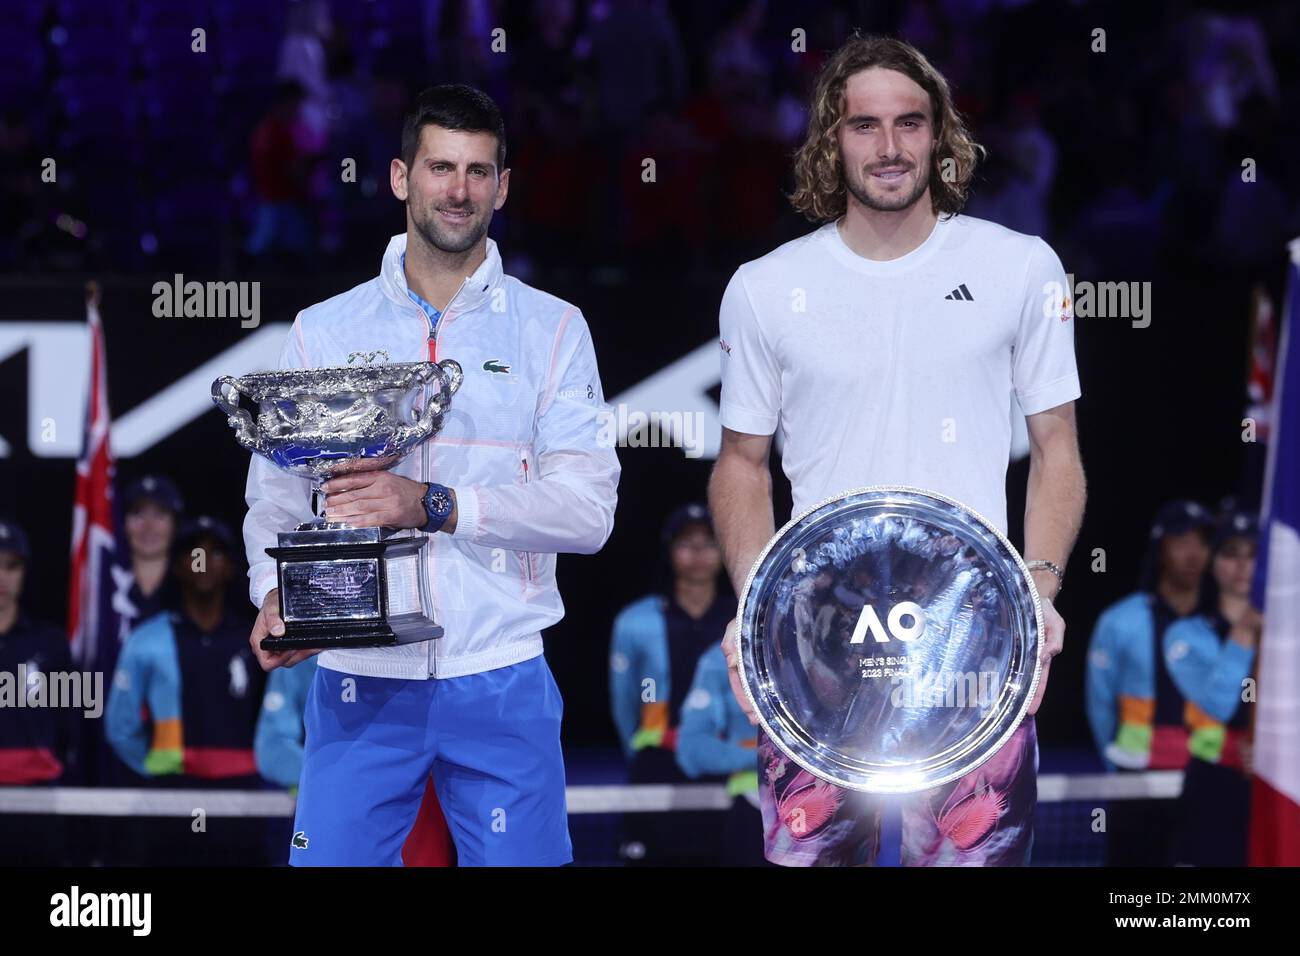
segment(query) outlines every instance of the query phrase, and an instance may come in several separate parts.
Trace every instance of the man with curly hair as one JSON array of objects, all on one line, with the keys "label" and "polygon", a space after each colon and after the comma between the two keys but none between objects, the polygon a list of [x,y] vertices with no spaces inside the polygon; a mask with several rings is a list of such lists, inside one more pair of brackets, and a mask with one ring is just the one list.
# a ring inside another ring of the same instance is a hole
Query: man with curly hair
[{"label": "man with curly hair", "polygon": [[[1023,549],[1042,597],[1047,628],[1043,667],[1063,646],[1064,622],[1052,605],[1081,522],[1086,492],[1072,405],[1080,395],[1066,276],[1059,260],[1045,241],[960,214],[981,150],[956,112],[946,79],[914,47],[894,39],[855,35],[829,59],[817,82],[806,139],[796,157],[793,205],[820,228],[736,270],[720,308],[723,444],[710,484],[710,501],[729,571],[738,591],[775,528],[768,465],[772,435],[780,427],[782,465],[792,484],[794,514],[833,494],[874,483],[919,486],[959,500],[1006,532],[1005,478],[1012,437],[1012,394],[1026,417],[1031,449]],[[1028,715],[996,757],[967,777],[904,801],[902,861],[906,865],[1023,865],[1032,845],[1038,755],[1034,719],[1046,685],[1046,669]],[[809,780],[760,733],[760,793],[768,860],[787,865],[870,865],[879,846],[880,799]],[[734,694],[755,720],[738,678],[734,620],[724,644]]]}]

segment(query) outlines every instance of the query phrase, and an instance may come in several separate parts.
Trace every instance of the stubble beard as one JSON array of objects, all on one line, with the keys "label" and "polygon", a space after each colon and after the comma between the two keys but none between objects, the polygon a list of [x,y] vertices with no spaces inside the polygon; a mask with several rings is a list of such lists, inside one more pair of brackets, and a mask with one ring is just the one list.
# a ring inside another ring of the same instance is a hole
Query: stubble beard
[{"label": "stubble beard", "polygon": [[[464,253],[477,245],[487,232],[490,224],[490,215],[482,217],[461,235],[452,234],[439,227],[436,220],[437,210],[431,206],[428,213],[423,216],[418,215],[412,210],[411,218],[417,232],[426,243],[440,252],[454,255]],[[408,209],[412,208],[408,200]]]},{"label": "stubble beard", "polygon": [[927,164],[918,176],[912,192],[904,197],[895,196],[882,200],[871,195],[868,189],[866,180],[870,173],[866,173],[861,180],[845,175],[846,188],[853,197],[867,209],[883,212],[900,212],[911,208],[926,193],[929,183],[929,165]]}]

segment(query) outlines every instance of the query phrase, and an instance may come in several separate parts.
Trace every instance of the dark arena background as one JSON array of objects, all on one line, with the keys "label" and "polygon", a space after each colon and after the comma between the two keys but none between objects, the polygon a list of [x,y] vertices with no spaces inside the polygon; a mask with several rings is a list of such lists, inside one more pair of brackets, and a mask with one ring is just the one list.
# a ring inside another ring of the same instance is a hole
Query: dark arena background
[{"label": "dark arena background", "polygon": [[[1085,717],[1088,639],[1103,609],[1136,590],[1156,509],[1173,498],[1260,510],[1291,258],[1287,243],[1300,234],[1300,8],[1294,3],[1055,2],[979,0],[916,2],[667,2],[663,0],[342,0],[290,3],[285,0],[0,0],[0,519],[19,525],[31,541],[21,608],[66,632],[77,459],[84,446],[92,352],[86,288],[94,282],[102,325],[116,490],[149,473],[173,479],[190,515],[211,514],[239,532],[248,459],[208,396],[213,378],[271,367],[298,311],[376,276],[387,239],[404,230],[404,210],[388,187],[403,117],[417,92],[434,83],[465,82],[490,93],[505,113],[511,193],[491,225],[508,273],[579,306],[591,328],[606,400],[625,419],[615,529],[600,554],[558,558],[565,619],[545,633],[546,656],[563,696],[570,825],[578,865],[635,865],[646,851],[629,832],[712,833],[728,803],[716,781],[661,789],[632,786],[610,713],[610,629],[622,607],[669,584],[662,527],[674,508],[702,500],[720,442],[718,304],[735,268],[814,228],[790,207],[791,158],[806,129],[809,92],[827,55],[857,29],[910,41],[945,75],[977,141],[988,147],[965,212],[1046,239],[1077,283],[1119,283],[1135,297],[1120,314],[1076,311],[1079,434],[1088,504],[1058,605],[1069,629],[1037,722],[1041,754],[1035,866],[1103,866],[1108,854],[1094,811],[1139,796],[1172,813],[1179,776],[1107,774]],[[94,797],[93,775],[36,785],[0,787],[0,823],[41,835],[45,851],[0,862],[78,865],[177,863],[163,843],[190,835],[189,813],[166,800],[170,788],[206,789],[205,779],[147,780]],[[268,781],[230,793],[211,825],[259,829],[246,858],[216,862],[283,866],[293,798]],[[160,315],[158,282],[240,282],[257,291],[256,314]],[[1023,426],[1006,475],[1010,538],[1019,548],[1029,461]],[[719,861],[709,838],[692,837],[678,860],[706,866]],[[777,527],[790,516],[791,492],[772,455]],[[898,866],[898,824],[887,815],[880,864]],[[637,430],[637,414],[673,414],[683,431]],[[241,546],[234,599],[251,622]]]}]

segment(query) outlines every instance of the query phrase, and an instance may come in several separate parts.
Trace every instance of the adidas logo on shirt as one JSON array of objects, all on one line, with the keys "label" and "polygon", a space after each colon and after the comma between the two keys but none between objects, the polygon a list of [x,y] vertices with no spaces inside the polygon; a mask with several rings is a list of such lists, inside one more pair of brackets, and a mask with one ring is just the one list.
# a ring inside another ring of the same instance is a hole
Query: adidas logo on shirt
[{"label": "adidas logo on shirt", "polygon": [[947,300],[974,301],[973,297],[964,283],[943,298]]}]

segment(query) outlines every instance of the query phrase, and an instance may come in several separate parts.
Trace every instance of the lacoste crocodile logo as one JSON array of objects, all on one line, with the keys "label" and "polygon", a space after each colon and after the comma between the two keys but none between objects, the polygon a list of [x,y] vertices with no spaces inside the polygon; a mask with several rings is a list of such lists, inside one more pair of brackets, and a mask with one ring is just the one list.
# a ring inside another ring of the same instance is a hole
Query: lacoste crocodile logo
[{"label": "lacoste crocodile logo", "polygon": [[308,849],[308,839],[305,834],[305,831],[297,831],[292,835],[291,845],[293,848],[304,849]]},{"label": "lacoste crocodile logo", "polygon": [[510,365],[500,364],[499,360],[487,360],[482,366],[485,371],[504,374],[510,374]]}]

